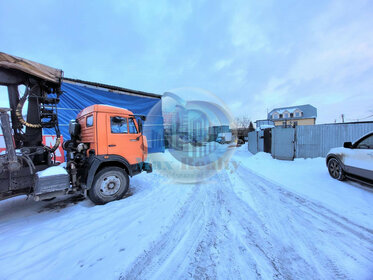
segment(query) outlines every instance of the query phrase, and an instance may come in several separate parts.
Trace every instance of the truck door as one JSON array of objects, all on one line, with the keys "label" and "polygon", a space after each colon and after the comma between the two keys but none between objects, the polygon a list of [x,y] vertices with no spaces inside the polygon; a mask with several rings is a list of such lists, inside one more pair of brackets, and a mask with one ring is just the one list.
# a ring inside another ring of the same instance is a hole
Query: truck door
[{"label": "truck door", "polygon": [[128,144],[131,156],[137,164],[138,163],[144,161],[144,157],[142,147],[143,140],[142,135],[138,128],[137,122],[135,118],[132,117],[128,119],[129,137],[129,142]]},{"label": "truck door", "polygon": [[107,134],[108,138],[108,154],[115,155],[119,155],[126,159],[130,164],[135,164],[142,160],[142,153],[141,146],[142,140],[141,135],[138,131],[136,125],[134,128],[134,119],[116,115],[111,115],[108,119],[109,124],[107,129],[109,130]]}]

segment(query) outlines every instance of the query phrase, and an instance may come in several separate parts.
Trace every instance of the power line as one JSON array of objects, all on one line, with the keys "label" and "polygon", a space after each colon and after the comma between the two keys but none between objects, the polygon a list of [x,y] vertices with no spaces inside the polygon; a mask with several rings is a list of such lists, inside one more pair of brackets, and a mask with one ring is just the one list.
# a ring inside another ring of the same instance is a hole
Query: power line
[{"label": "power line", "polygon": [[368,116],[356,119],[348,119],[351,121],[358,121],[367,119],[373,117],[373,115],[370,115]]}]

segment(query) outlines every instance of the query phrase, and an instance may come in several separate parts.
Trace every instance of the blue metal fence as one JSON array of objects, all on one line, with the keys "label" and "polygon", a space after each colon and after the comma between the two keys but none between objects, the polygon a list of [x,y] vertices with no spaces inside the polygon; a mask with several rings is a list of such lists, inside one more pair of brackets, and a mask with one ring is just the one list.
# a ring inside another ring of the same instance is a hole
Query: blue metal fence
[{"label": "blue metal fence", "polygon": [[[362,122],[358,123],[349,123],[327,124],[304,126],[299,126],[292,128],[276,127],[272,129],[272,145],[271,153],[274,158],[281,159],[291,160],[295,158],[306,158],[325,157],[328,152],[331,148],[343,146],[343,142],[353,142],[368,133],[373,131],[373,122]],[[262,130],[248,133],[248,148],[251,153],[263,152],[263,140],[261,137]]]},{"label": "blue metal fence", "polygon": [[373,131],[373,122],[368,122],[364,123],[352,123],[332,124],[328,124],[309,126],[300,126],[296,127],[295,136],[296,145],[295,150],[295,157],[300,158],[306,158],[325,157],[331,148],[343,146],[343,143],[348,141],[353,142],[369,132]]}]

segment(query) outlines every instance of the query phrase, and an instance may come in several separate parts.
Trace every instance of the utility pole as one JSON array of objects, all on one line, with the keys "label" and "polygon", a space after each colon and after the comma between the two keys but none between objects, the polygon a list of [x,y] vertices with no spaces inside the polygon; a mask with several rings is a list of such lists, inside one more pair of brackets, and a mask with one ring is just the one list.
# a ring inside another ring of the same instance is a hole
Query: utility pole
[{"label": "utility pole", "polygon": [[341,114],[342,122],[343,124],[344,122],[344,114]]}]

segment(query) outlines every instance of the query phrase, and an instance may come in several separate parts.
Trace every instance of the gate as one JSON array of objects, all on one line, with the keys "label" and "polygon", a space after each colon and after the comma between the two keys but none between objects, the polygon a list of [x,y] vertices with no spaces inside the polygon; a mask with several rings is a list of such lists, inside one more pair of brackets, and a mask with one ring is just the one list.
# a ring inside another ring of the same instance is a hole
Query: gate
[{"label": "gate", "polygon": [[271,128],[268,128],[264,130],[264,152],[269,153],[271,153],[271,147],[272,137]]},{"label": "gate", "polygon": [[272,155],[275,159],[288,160],[293,160],[295,156],[295,147],[294,143],[295,137],[295,129],[290,127],[291,128],[283,128],[277,127],[279,128],[273,128],[272,131]]}]

